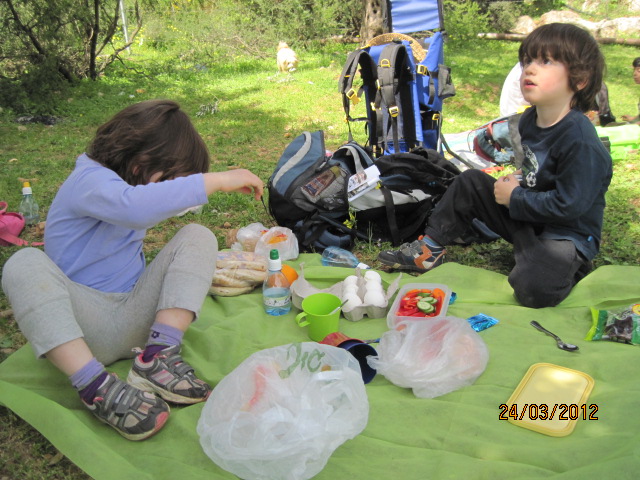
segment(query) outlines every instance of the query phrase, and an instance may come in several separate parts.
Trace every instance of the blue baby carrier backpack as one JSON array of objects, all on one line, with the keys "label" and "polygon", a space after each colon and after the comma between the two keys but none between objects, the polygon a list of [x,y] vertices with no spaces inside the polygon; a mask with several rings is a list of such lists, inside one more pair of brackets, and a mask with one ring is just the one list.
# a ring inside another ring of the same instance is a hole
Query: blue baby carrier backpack
[{"label": "blue baby carrier backpack", "polygon": [[[363,47],[349,54],[339,80],[339,86],[349,131],[349,141],[353,140],[351,122],[364,122],[367,135],[367,144],[375,157],[402,152],[408,152],[420,147],[441,151],[440,136],[443,100],[455,94],[449,68],[444,63],[444,33],[440,0],[391,0],[385,4],[390,12],[386,17],[389,29],[393,32],[376,36]],[[364,101],[367,116],[353,117],[352,113],[359,102]],[[403,32],[426,36],[418,41]]]}]

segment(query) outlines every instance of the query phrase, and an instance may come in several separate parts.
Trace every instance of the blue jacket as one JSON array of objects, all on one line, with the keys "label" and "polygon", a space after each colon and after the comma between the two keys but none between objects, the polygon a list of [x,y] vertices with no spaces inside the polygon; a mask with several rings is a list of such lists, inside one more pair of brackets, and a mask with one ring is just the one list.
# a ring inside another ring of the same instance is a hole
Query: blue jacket
[{"label": "blue jacket", "polygon": [[600,244],[606,193],[612,177],[612,161],[610,155],[598,137],[595,128],[584,114],[572,109],[559,123],[543,129],[536,126],[536,107],[526,109],[520,120],[519,129],[525,156],[522,168],[523,174],[521,185],[512,192],[509,208],[511,218],[535,224],[540,234],[546,238],[571,240],[585,257],[590,260],[597,254]]}]

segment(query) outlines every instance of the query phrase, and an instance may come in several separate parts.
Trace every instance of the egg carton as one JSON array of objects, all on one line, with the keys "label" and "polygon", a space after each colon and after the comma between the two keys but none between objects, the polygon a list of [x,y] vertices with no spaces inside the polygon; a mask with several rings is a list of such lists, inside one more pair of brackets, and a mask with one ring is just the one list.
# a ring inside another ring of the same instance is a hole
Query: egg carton
[{"label": "egg carton", "polygon": [[[342,310],[343,316],[350,321],[359,321],[363,319],[365,315],[369,318],[385,318],[390,300],[398,289],[402,275],[400,272],[392,283],[383,291],[384,301],[380,302],[376,305],[364,303],[353,308],[349,308],[349,304],[345,304]],[[304,278],[304,264],[300,264],[300,270],[298,279],[291,285],[292,300],[293,304],[296,308],[301,309],[302,300],[306,297],[314,293],[324,292],[333,294],[343,299],[345,288],[344,280],[336,283],[329,287],[324,289],[320,289],[315,287]],[[363,299],[366,293],[366,280],[364,277],[365,273],[370,270],[355,268],[353,273],[356,277],[357,290],[359,298]]]}]

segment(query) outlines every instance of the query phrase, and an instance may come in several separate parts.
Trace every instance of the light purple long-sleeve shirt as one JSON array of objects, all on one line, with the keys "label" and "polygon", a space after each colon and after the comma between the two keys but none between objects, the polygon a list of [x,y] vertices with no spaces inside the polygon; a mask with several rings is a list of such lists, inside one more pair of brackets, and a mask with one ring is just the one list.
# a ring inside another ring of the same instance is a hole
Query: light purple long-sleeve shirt
[{"label": "light purple long-sleeve shirt", "polygon": [[48,212],[45,233],[45,252],[71,280],[105,292],[127,292],[131,290],[146,266],[142,248],[147,229],[166,219],[171,217],[190,207],[207,203],[203,174],[197,174],[145,185],[131,186],[114,172],[82,154],[77,159],[75,169],[61,186]]}]

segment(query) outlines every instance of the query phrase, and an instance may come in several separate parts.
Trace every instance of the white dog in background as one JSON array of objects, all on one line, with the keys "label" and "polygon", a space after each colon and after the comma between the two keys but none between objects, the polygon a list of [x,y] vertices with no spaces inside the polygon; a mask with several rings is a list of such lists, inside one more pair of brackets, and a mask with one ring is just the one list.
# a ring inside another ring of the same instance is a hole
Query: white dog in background
[{"label": "white dog in background", "polygon": [[283,42],[279,42],[277,54],[277,62],[278,68],[280,72],[294,72],[298,65],[299,61],[295,52],[289,47],[287,43]]}]

